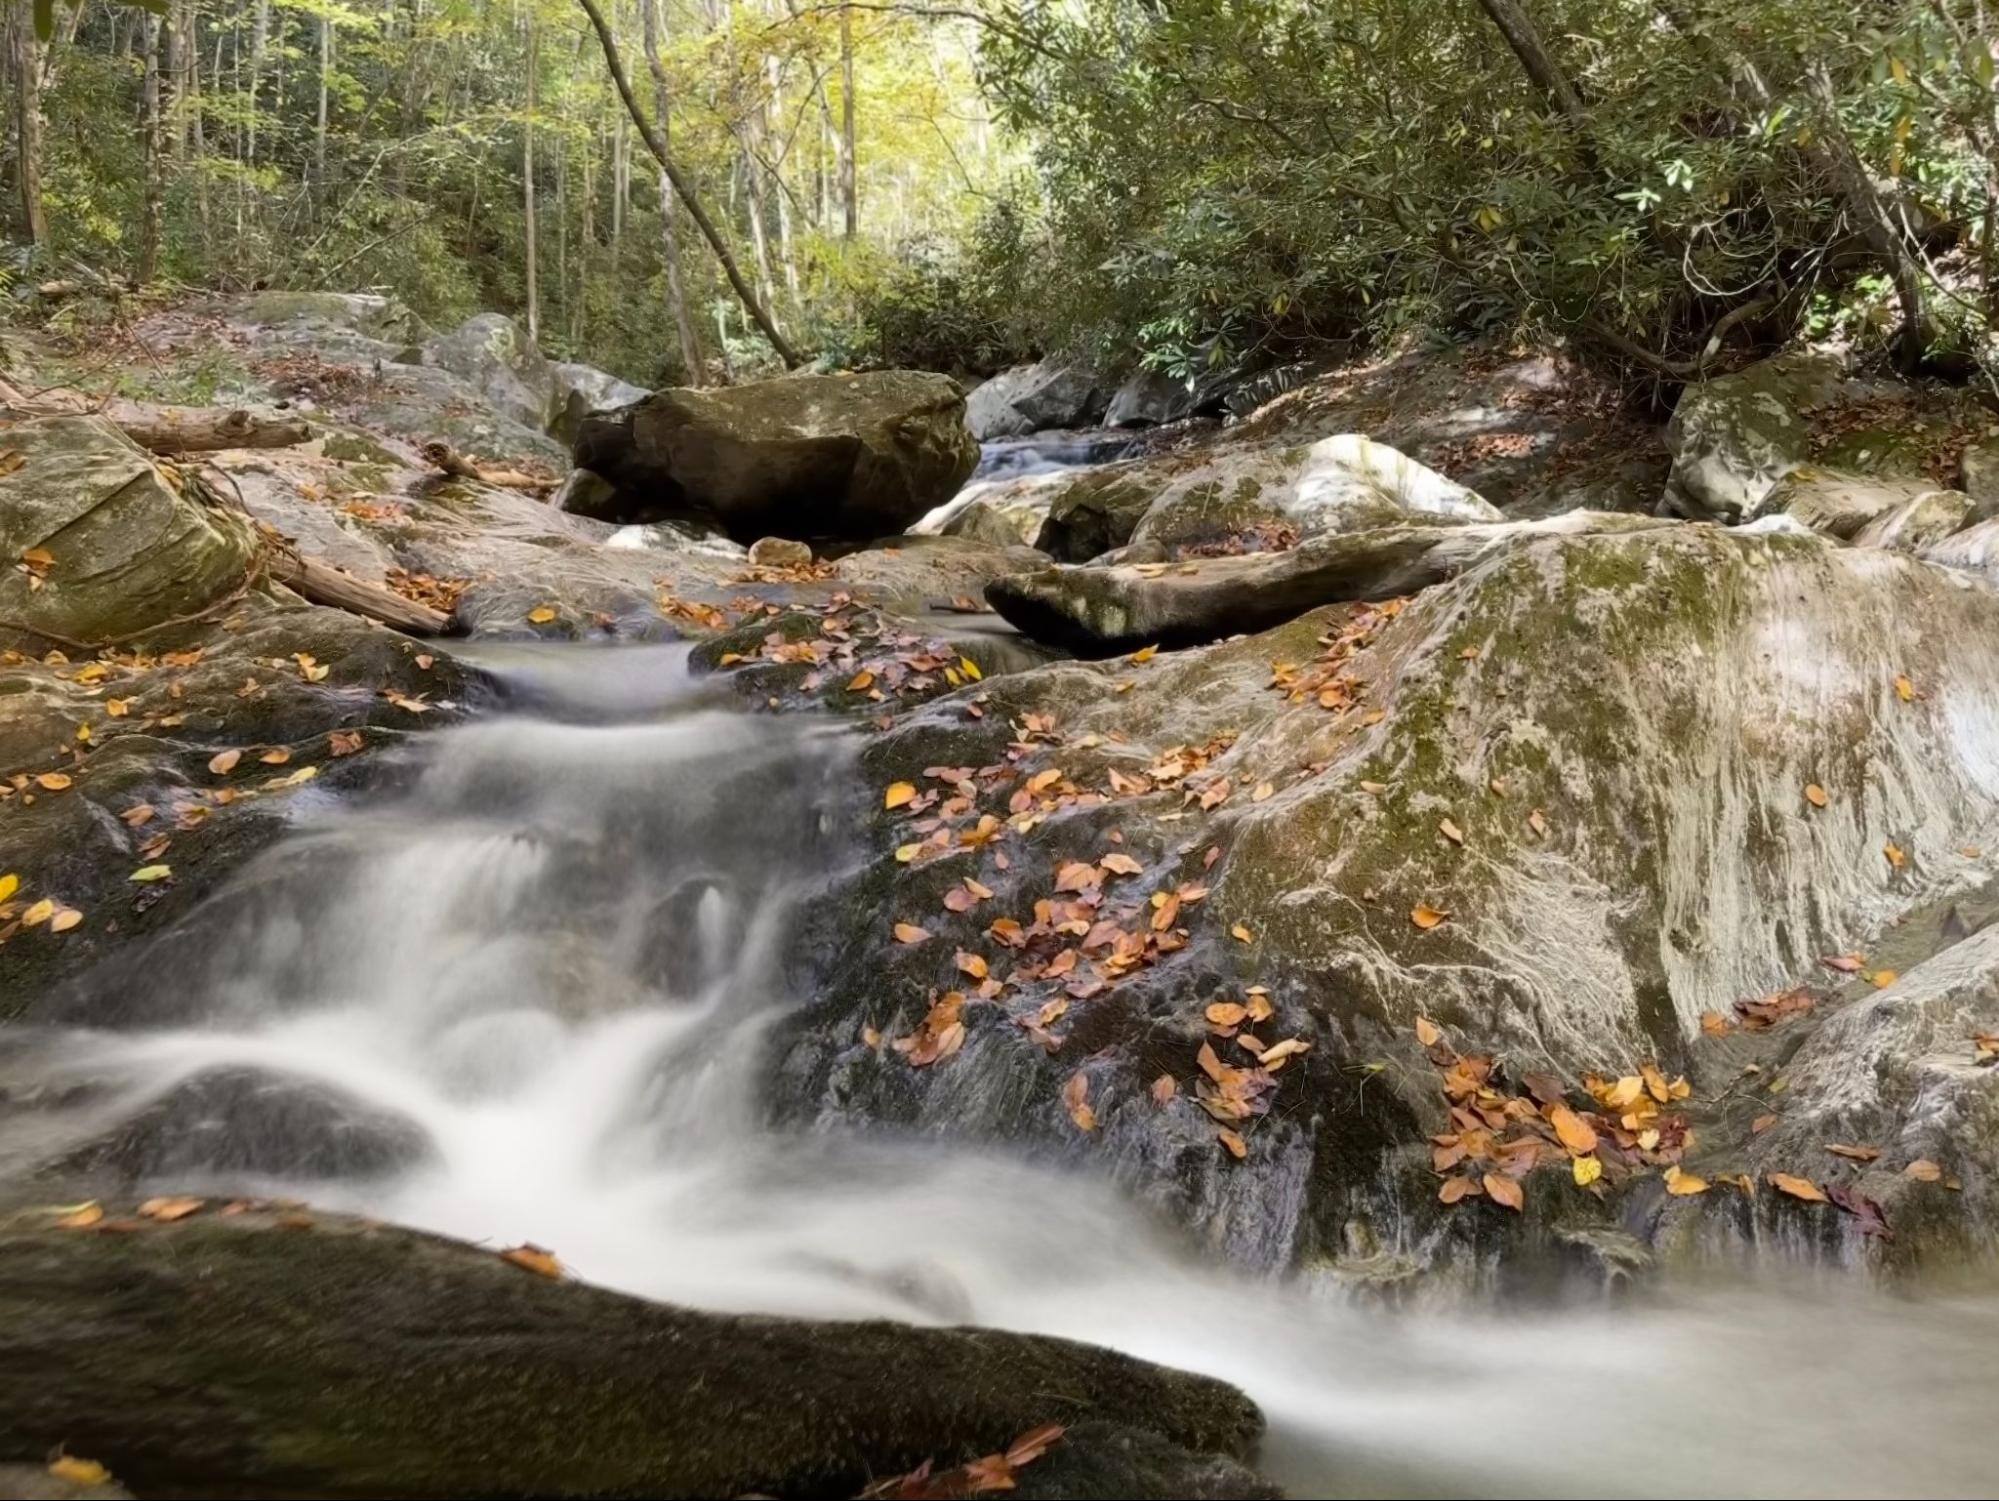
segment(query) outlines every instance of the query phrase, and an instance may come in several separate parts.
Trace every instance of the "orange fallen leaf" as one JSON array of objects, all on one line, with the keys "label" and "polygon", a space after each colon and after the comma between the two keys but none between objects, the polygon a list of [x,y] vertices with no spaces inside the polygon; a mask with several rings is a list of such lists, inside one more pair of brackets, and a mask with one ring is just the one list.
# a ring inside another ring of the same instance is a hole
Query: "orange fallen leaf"
[{"label": "orange fallen leaf", "polygon": [[49,925],[52,932],[66,932],[78,926],[83,921],[83,913],[75,908],[61,907],[52,917]]},{"label": "orange fallen leaf", "polygon": [[1810,1180],[1783,1173],[1770,1172],[1765,1175],[1767,1181],[1781,1192],[1798,1199],[1809,1202],[1827,1202],[1825,1194]]},{"label": "orange fallen leaf", "polygon": [[107,1485],[113,1478],[105,1466],[93,1460],[69,1455],[62,1455],[48,1463],[47,1470],[52,1477],[78,1487],[95,1487]]},{"label": "orange fallen leaf", "polygon": [[1881,1155],[1880,1149],[1870,1146],[1839,1143],[1826,1143],[1825,1150],[1829,1153],[1846,1159],[1865,1163],[1877,1160]]},{"label": "orange fallen leaf", "polygon": [[206,1201],[202,1198],[187,1196],[152,1197],[139,1205],[137,1213],[142,1217],[164,1222],[173,1222],[189,1217],[204,1207]]},{"label": "orange fallen leaf", "polygon": [[1894,689],[1899,700],[1905,703],[1914,701],[1916,693],[1911,679],[1905,675],[1898,675],[1894,680]]},{"label": "orange fallen leaf", "polygon": [[1869,978],[1876,988],[1885,989],[1894,985],[1899,977],[1896,971],[1884,968],[1873,973]]},{"label": "orange fallen leaf", "polygon": [[1248,1147],[1245,1139],[1237,1132],[1228,1128],[1217,1128],[1217,1137],[1220,1143],[1233,1158],[1240,1161],[1246,1159]]},{"label": "orange fallen leaf", "polygon": [[563,1274],[561,1265],[552,1252],[531,1243],[525,1243],[519,1246],[507,1249],[499,1253],[502,1260],[515,1266],[548,1278],[559,1279]]},{"label": "orange fallen leaf", "polygon": [[1938,1182],[1942,1176],[1940,1165],[1931,1160],[1918,1158],[1912,1161],[1903,1169],[1904,1175],[1914,1180],[1924,1182]]},{"label": "orange fallen leaf", "polygon": [[557,610],[551,605],[543,604],[535,607],[528,612],[527,618],[530,623],[543,624],[553,622],[557,617]]},{"label": "orange fallen leaf", "polygon": [[982,980],[988,976],[988,963],[982,956],[972,952],[960,950],[955,954],[955,964],[959,970],[973,979]]},{"label": "orange fallen leaf", "polygon": [[1434,1046],[1443,1038],[1442,1030],[1433,1022],[1426,1017],[1420,1015],[1415,1019],[1414,1030],[1420,1044],[1426,1047]]},{"label": "orange fallen leaf", "polygon": [[64,1211],[55,1222],[56,1227],[67,1229],[88,1228],[104,1220],[104,1211],[99,1201],[91,1200]]},{"label": "orange fallen leaf", "polygon": [[931,936],[927,930],[917,925],[905,922],[899,922],[894,925],[893,932],[896,941],[903,944],[914,944],[924,941]]},{"label": "orange fallen leaf", "polygon": [[1906,865],[1906,853],[1898,846],[1890,842],[1883,845],[1884,856],[1893,869],[1900,870]]},{"label": "orange fallen leaf", "polygon": [[1252,932],[1245,924],[1237,923],[1231,926],[1230,932],[1232,937],[1241,942],[1246,944],[1254,942],[1254,936]]},{"label": "orange fallen leaf", "polygon": [[1709,1186],[1707,1181],[1676,1166],[1669,1166],[1664,1175],[1668,1193],[1675,1196],[1693,1196],[1706,1192]]},{"label": "orange fallen leaf", "polygon": [[1066,1081],[1063,1091],[1064,1103],[1073,1122],[1081,1131],[1090,1132],[1096,1129],[1097,1121],[1094,1111],[1088,1102],[1089,1080],[1083,1072],[1078,1071]]},{"label": "orange fallen leaf", "polygon": [[1524,1192],[1518,1180],[1504,1174],[1490,1172],[1483,1175],[1482,1182],[1486,1193],[1497,1202],[1516,1213],[1522,1212],[1524,1208]]},{"label": "orange fallen leaf", "polygon": [[209,760],[208,767],[211,773],[219,776],[228,774],[240,762],[242,752],[233,748],[220,752]]},{"label": "orange fallen leaf", "polygon": [[914,785],[908,782],[895,782],[887,788],[884,795],[884,809],[894,809],[912,802],[918,793]]},{"label": "orange fallen leaf", "polygon": [[1477,1179],[1466,1176],[1453,1176],[1445,1180],[1439,1190],[1438,1199],[1445,1204],[1452,1204],[1474,1194],[1482,1192]]},{"label": "orange fallen leaf", "polygon": [[58,772],[47,772],[36,775],[35,780],[38,785],[47,791],[59,791],[69,788],[72,784],[72,778],[66,774]]},{"label": "orange fallen leaf", "polygon": [[1828,804],[1828,795],[1820,784],[1813,783],[1806,786],[1803,792],[1807,800],[1816,808],[1825,808]]},{"label": "orange fallen leaf", "polygon": [[1449,917],[1448,911],[1434,908],[1424,903],[1419,903],[1411,910],[1410,917],[1413,924],[1420,930],[1428,931],[1435,928]]},{"label": "orange fallen leaf", "polygon": [[1566,1105],[1556,1104],[1549,1109],[1548,1118],[1562,1144],[1572,1155],[1578,1157],[1594,1153],[1598,1145],[1598,1135],[1591,1126]]},{"label": "orange fallen leaf", "polygon": [[1208,1005],[1204,1013],[1210,1025],[1220,1028],[1231,1028],[1239,1026],[1247,1019],[1248,1014],[1246,1008],[1240,1004],[1231,1002],[1219,1002]]}]

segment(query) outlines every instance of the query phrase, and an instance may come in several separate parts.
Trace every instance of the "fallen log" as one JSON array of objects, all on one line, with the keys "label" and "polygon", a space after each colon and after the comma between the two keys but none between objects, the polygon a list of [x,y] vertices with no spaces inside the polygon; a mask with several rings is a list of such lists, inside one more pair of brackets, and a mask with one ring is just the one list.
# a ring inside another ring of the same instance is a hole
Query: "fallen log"
[{"label": "fallen log", "polygon": [[555,488],[555,480],[533,476],[516,470],[480,466],[461,455],[444,440],[432,440],[422,445],[420,451],[425,461],[448,477],[467,479],[501,488],[517,489],[545,494]]},{"label": "fallen log", "polygon": [[446,614],[408,599],[387,588],[355,578],[318,559],[297,553],[287,546],[269,546],[268,550],[268,576],[315,604],[343,609],[405,632],[418,635],[442,635],[451,632],[451,619]]},{"label": "fallen log", "polygon": [[310,424],[302,418],[259,413],[242,408],[164,406],[121,399],[97,402],[74,390],[55,390],[28,395],[0,380],[0,416],[9,421],[78,414],[100,414],[142,447],[161,454],[283,447],[308,442],[313,435]]},{"label": "fallen log", "polygon": [[1149,644],[1179,649],[1274,627],[1322,605],[1346,601],[1378,601],[1409,594],[1451,578],[1508,542],[1546,536],[1645,530],[1684,523],[1618,514],[1577,511],[1541,521],[1455,525],[1403,525],[1315,537],[1288,551],[1206,558],[1171,564],[1061,565],[996,579],[985,587],[986,600],[998,614],[1030,638],[1089,657],[1114,656]]}]

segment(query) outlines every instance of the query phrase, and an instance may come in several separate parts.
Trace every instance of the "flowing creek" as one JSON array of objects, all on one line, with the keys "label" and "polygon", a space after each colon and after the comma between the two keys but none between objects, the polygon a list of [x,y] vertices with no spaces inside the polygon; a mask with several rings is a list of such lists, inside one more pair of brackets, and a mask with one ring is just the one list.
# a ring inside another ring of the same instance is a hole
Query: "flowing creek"
[{"label": "flowing creek", "polygon": [[[0,1056],[0,1092],[32,1075],[60,1105],[0,1119],[0,1177],[107,1135],[164,1187],[280,1191],[493,1244],[538,1241],[581,1277],[643,1295],[720,1309],[988,1324],[1090,1340],[1235,1381],[1262,1405],[1272,1426],[1259,1463],[1295,1494],[1982,1494],[1994,1484],[1988,1408],[1999,1385],[1999,1297],[1896,1299],[1806,1279],[1680,1288],[1618,1306],[1474,1315],[1365,1313],[1323,1288],[1242,1279],[1204,1263],[1104,1183],[941,1142],[774,1133],[758,1095],[766,1034],[792,1004],[780,961],[792,904],[844,857],[835,809],[854,800],[851,733],[830,721],[748,715],[688,677],[679,648],[478,647],[473,654],[508,690],[492,713],[414,743],[391,786],[355,804],[326,799],[149,959],[143,982],[88,1001],[70,1029],[21,1034]],[[207,1106],[215,1080],[246,1082],[253,1112]]]}]

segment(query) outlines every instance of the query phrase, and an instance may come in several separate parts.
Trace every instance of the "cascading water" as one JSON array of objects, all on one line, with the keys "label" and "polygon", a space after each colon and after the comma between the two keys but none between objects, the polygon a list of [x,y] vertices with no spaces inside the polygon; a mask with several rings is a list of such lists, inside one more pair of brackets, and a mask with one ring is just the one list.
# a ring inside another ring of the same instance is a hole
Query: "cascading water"
[{"label": "cascading water", "polygon": [[171,1188],[283,1192],[496,1244],[530,1240],[552,1247],[578,1276],[653,1297],[730,1310],[989,1324],[1091,1340],[1236,1381],[1263,1405],[1273,1427],[1260,1462],[1298,1494],[1980,1494],[1992,1485],[1985,1411],[1999,1374],[1999,1301],[1901,1301],[1795,1286],[1677,1292],[1643,1306],[1490,1317],[1369,1315],[1301,1284],[1244,1281],[1207,1265],[1102,1183],[942,1143],[773,1132],[757,1094],[764,1032],[794,1001],[780,963],[793,901],[843,856],[833,809],[851,800],[851,740],[834,724],[749,715],[703,698],[673,649],[491,649],[513,707],[418,745],[401,789],[354,808],[327,804],[127,975],[77,1004],[67,1028],[22,1034],[0,1060],[0,1082],[33,1076],[39,1108],[0,1119],[0,1176],[21,1176],[55,1159],[80,1172],[107,1167]]}]

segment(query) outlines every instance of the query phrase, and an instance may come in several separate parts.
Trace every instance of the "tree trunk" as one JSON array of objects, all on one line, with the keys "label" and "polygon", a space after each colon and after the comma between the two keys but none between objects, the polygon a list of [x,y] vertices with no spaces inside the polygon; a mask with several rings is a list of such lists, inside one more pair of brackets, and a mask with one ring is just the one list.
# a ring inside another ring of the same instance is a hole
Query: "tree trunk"
[{"label": "tree trunk", "polygon": [[1480,0],[1480,4],[1506,39],[1531,81],[1553,107],[1559,110],[1576,129],[1582,130],[1586,123],[1586,112],[1580,97],[1546,46],[1521,0]]},{"label": "tree trunk", "polygon": [[[658,175],[664,263],[672,312],[686,383],[697,387],[705,384],[705,370],[697,330],[685,291],[677,231],[679,208],[665,170]],[[671,116],[669,82],[660,53],[661,31],[660,0],[642,0],[642,43],[654,86],[655,107],[662,144],[669,144]]]},{"label": "tree trunk", "polygon": [[527,111],[523,126],[522,165],[525,246],[526,314],[527,331],[531,340],[539,340],[538,258],[534,147],[534,117],[538,104],[538,30],[532,8],[527,17]]},{"label": "tree trunk", "polygon": [[37,249],[47,247],[48,231],[43,201],[42,176],[41,49],[34,32],[32,0],[16,0],[10,30],[15,113],[16,165],[24,237]]},{"label": "tree trunk", "polygon": [[334,49],[333,27],[330,18],[323,16],[319,19],[319,50],[314,151],[314,185],[323,199],[326,179],[329,113],[329,80],[333,65]]},{"label": "tree trunk", "polygon": [[142,84],[144,148],[144,182],[140,244],[136,275],[139,286],[149,285],[157,277],[162,228],[164,154],[161,86],[162,36],[168,29],[157,15],[147,14],[144,20],[145,51]]},{"label": "tree trunk", "polygon": [[851,9],[843,6],[840,16],[840,56],[842,80],[842,115],[839,166],[843,219],[843,237],[851,241],[857,233],[858,215],[857,187],[855,74],[852,35]]},{"label": "tree trunk", "polygon": [[666,142],[642,112],[625,71],[615,38],[596,0],[578,0],[597,34],[616,88],[642,138],[716,257],[739,300],[789,369],[803,364],[803,358],[777,328],[743,276],[720,233],[682,173],[673,162]]},{"label": "tree trunk", "polygon": [[250,47],[247,77],[245,81],[246,131],[245,162],[252,164],[256,161],[258,90],[269,36],[270,0],[257,0]]}]

